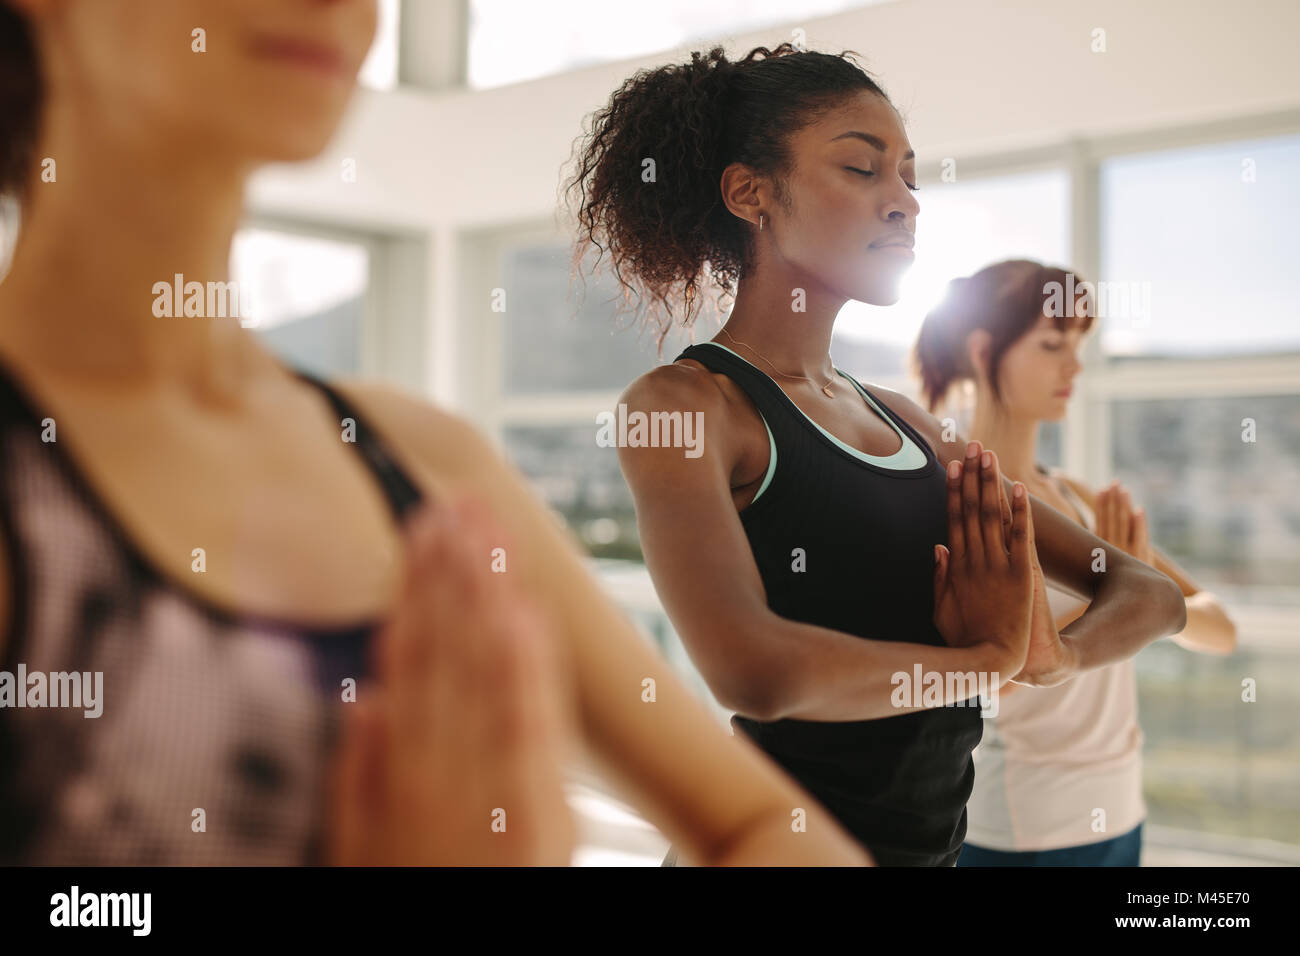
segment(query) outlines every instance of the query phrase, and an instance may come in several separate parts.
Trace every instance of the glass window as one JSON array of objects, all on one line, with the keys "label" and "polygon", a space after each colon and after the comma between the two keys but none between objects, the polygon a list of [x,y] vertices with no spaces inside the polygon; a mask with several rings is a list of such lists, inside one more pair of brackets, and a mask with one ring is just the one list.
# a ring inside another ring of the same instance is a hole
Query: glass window
[{"label": "glass window", "polygon": [[[793,12],[789,0],[710,0],[709,4],[686,0],[662,0],[654,4],[624,3],[612,4],[605,0],[552,0],[546,3],[520,3],[516,0],[469,0],[468,79],[471,87],[486,88],[533,79],[595,63],[626,59],[699,41],[802,19],[817,17],[868,4],[874,0],[803,0]],[[773,45],[789,37],[773,37]]]},{"label": "glass window", "polygon": [[1300,504],[1294,490],[1300,486],[1300,395],[1113,401],[1110,412],[1114,475],[1148,513],[1153,543],[1189,572],[1201,586],[1239,602],[1300,606]]},{"label": "glass window", "polygon": [[1293,136],[1122,157],[1106,161],[1101,168],[1102,279],[1143,292],[1149,308],[1123,310],[1102,322],[1102,345],[1114,356],[1213,356],[1300,350],[1300,324],[1296,324],[1294,303],[1300,299],[1300,271],[1294,264],[1294,227],[1300,216],[1300,137]]},{"label": "glass window", "polygon": [[616,448],[597,445],[597,426],[594,417],[589,424],[542,426],[509,426],[504,431],[505,446],[510,459],[532,482],[537,493],[561,515],[594,557],[641,561],[641,554],[631,493],[622,476]]},{"label": "glass window", "polygon": [[[1241,650],[1227,657],[1190,653],[1169,641],[1157,641],[1136,657],[1141,722],[1145,739],[1143,762],[1144,791],[1151,823],[1176,829],[1300,844],[1300,816],[1295,809],[1295,794],[1300,792],[1300,738],[1295,717],[1300,711],[1300,654],[1278,650]],[[1249,675],[1258,679],[1259,704],[1242,701],[1242,679]]]},{"label": "glass window", "polygon": [[400,25],[400,0],[379,0],[376,37],[369,53],[361,68],[358,79],[360,83],[373,89],[386,90],[395,87],[398,82],[399,35]]},{"label": "glass window", "polygon": [[1069,179],[1065,170],[1047,170],[1002,177],[924,185],[918,196],[921,208],[916,231],[916,259],[901,283],[899,303],[885,308],[850,301],[838,316],[831,351],[836,364],[855,375],[875,380],[906,376],[906,359],[927,312],[941,299],[951,278],[966,276],[991,263],[1012,258],[1027,258],[1069,266]]},{"label": "glass window", "polygon": [[273,351],[293,366],[326,376],[357,373],[360,365],[360,345],[370,267],[368,247],[362,242],[318,238],[267,229],[249,228],[236,233],[232,256],[232,277],[250,308],[243,318],[243,325],[256,328]]},{"label": "glass window", "polygon": [[[508,396],[562,391],[622,391],[628,384],[661,361],[657,351],[657,334],[626,316],[616,320],[614,314],[623,291],[604,267],[593,277],[590,269],[584,269],[585,293],[582,278],[570,282],[571,249],[567,244],[520,245],[506,251],[502,264],[502,280],[507,299],[504,317],[503,389]],[[663,344],[662,361],[671,362],[690,341],[689,329],[674,328]]]}]

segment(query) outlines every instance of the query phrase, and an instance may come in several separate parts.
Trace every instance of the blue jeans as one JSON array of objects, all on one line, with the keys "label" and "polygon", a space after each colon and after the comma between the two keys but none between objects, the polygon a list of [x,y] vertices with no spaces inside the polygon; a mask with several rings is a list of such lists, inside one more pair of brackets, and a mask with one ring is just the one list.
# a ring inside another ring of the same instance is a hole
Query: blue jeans
[{"label": "blue jeans", "polygon": [[965,842],[956,865],[962,867],[1007,866],[1083,866],[1137,867],[1140,859],[1142,822],[1124,835],[1099,842],[1077,846],[1038,851],[1004,851],[985,848]]}]

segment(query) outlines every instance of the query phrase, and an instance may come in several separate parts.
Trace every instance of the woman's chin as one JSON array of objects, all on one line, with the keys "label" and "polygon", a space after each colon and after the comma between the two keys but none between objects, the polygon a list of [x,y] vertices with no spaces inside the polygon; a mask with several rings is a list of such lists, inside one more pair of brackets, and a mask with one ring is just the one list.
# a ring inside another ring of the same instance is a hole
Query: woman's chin
[{"label": "woman's chin", "polygon": [[260,142],[259,157],[263,162],[280,163],[289,163],[309,161],[319,157],[325,150],[331,141],[336,129],[331,126],[323,129],[300,129],[283,131],[273,139]]},{"label": "woman's chin", "polygon": [[854,295],[854,299],[865,304],[876,306],[891,306],[897,303],[901,296],[899,281],[895,281],[874,285],[868,288],[857,290],[858,294]]},{"label": "woman's chin", "polygon": [[278,102],[238,119],[238,127],[232,121],[227,141],[240,147],[248,154],[266,162],[294,162],[310,160],[324,152],[338,131],[345,114],[345,104],[313,102],[303,104]]}]

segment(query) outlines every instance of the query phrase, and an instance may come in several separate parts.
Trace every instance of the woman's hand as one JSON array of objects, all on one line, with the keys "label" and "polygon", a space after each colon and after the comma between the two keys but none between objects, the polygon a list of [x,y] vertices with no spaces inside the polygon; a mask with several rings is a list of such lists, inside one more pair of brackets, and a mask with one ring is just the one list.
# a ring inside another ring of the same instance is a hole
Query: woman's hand
[{"label": "woman's hand", "polygon": [[1096,536],[1113,544],[1144,563],[1154,566],[1155,559],[1145,509],[1134,508],[1130,494],[1117,480],[1095,495]]},{"label": "woman's hand", "polygon": [[936,545],[934,624],[950,646],[965,647],[987,643],[998,649],[999,665],[1007,675],[1022,670],[1029,648],[1031,614],[1034,594],[1033,570],[1034,540],[1027,490],[1017,481],[1013,503],[1008,507],[995,452],[983,452],[978,441],[971,441],[964,462],[950,461],[948,476],[948,546]]},{"label": "woman's hand", "polygon": [[335,771],[329,854],[333,863],[372,865],[567,865],[574,843],[574,824],[564,798],[562,768],[568,754],[571,723],[556,644],[507,575],[490,570],[492,550],[504,541],[481,505],[465,502],[429,506],[409,524],[404,590],[394,613],[377,639],[377,686],[363,685],[357,702],[344,705],[350,713]]},{"label": "woman's hand", "polygon": [[1061,637],[1046,592],[1045,579],[1035,547],[1031,558],[1033,573],[1033,601],[1028,649],[1023,669],[1011,679],[1014,683],[1032,686],[1055,686],[1072,675],[1075,662],[1069,646]]}]

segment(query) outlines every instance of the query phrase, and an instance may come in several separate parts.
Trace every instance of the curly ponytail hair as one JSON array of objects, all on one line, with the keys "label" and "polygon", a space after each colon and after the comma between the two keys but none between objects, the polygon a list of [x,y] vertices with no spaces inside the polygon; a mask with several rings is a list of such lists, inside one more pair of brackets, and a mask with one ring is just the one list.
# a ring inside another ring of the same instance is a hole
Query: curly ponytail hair
[{"label": "curly ponytail hair", "polygon": [[29,25],[23,17],[6,3],[0,1],[0,194],[18,194],[25,186],[35,146],[42,95],[41,73]]},{"label": "curly ponytail hair", "polygon": [[[912,372],[921,379],[921,391],[931,414],[938,408],[955,382],[976,377],[966,345],[970,333],[980,328],[991,335],[990,384],[996,400],[1002,401],[997,379],[1001,361],[1007,349],[1031,329],[1044,313],[1052,282],[1062,289],[1076,287],[1082,280],[1077,276],[1069,283],[1066,270],[1030,260],[1009,260],[989,265],[969,277],[950,281],[944,300],[926,315],[911,356]],[[1086,287],[1076,293],[1073,315],[1079,318],[1081,332],[1089,331],[1095,314]],[[1067,315],[1053,317],[1058,329],[1064,332],[1072,319]]]},{"label": "curly ponytail hair", "polygon": [[606,251],[626,300],[644,299],[645,317],[658,329],[660,344],[671,329],[677,303],[684,308],[684,323],[690,325],[700,308],[710,278],[722,297],[734,295],[737,283],[752,263],[751,225],[734,216],[721,201],[720,177],[725,167],[737,161],[773,178],[778,201],[788,210],[790,198],[782,182],[793,166],[789,137],[856,92],[867,91],[888,99],[881,87],[846,52],[839,55],[802,51],[785,42],[774,49],[758,46],[739,61],[728,61],[721,46],[692,54],[690,62],[639,71],[615,91],[575,144],[575,170],[564,192],[577,198],[578,239],[573,259],[577,270],[589,249],[596,248],[598,264]]}]

